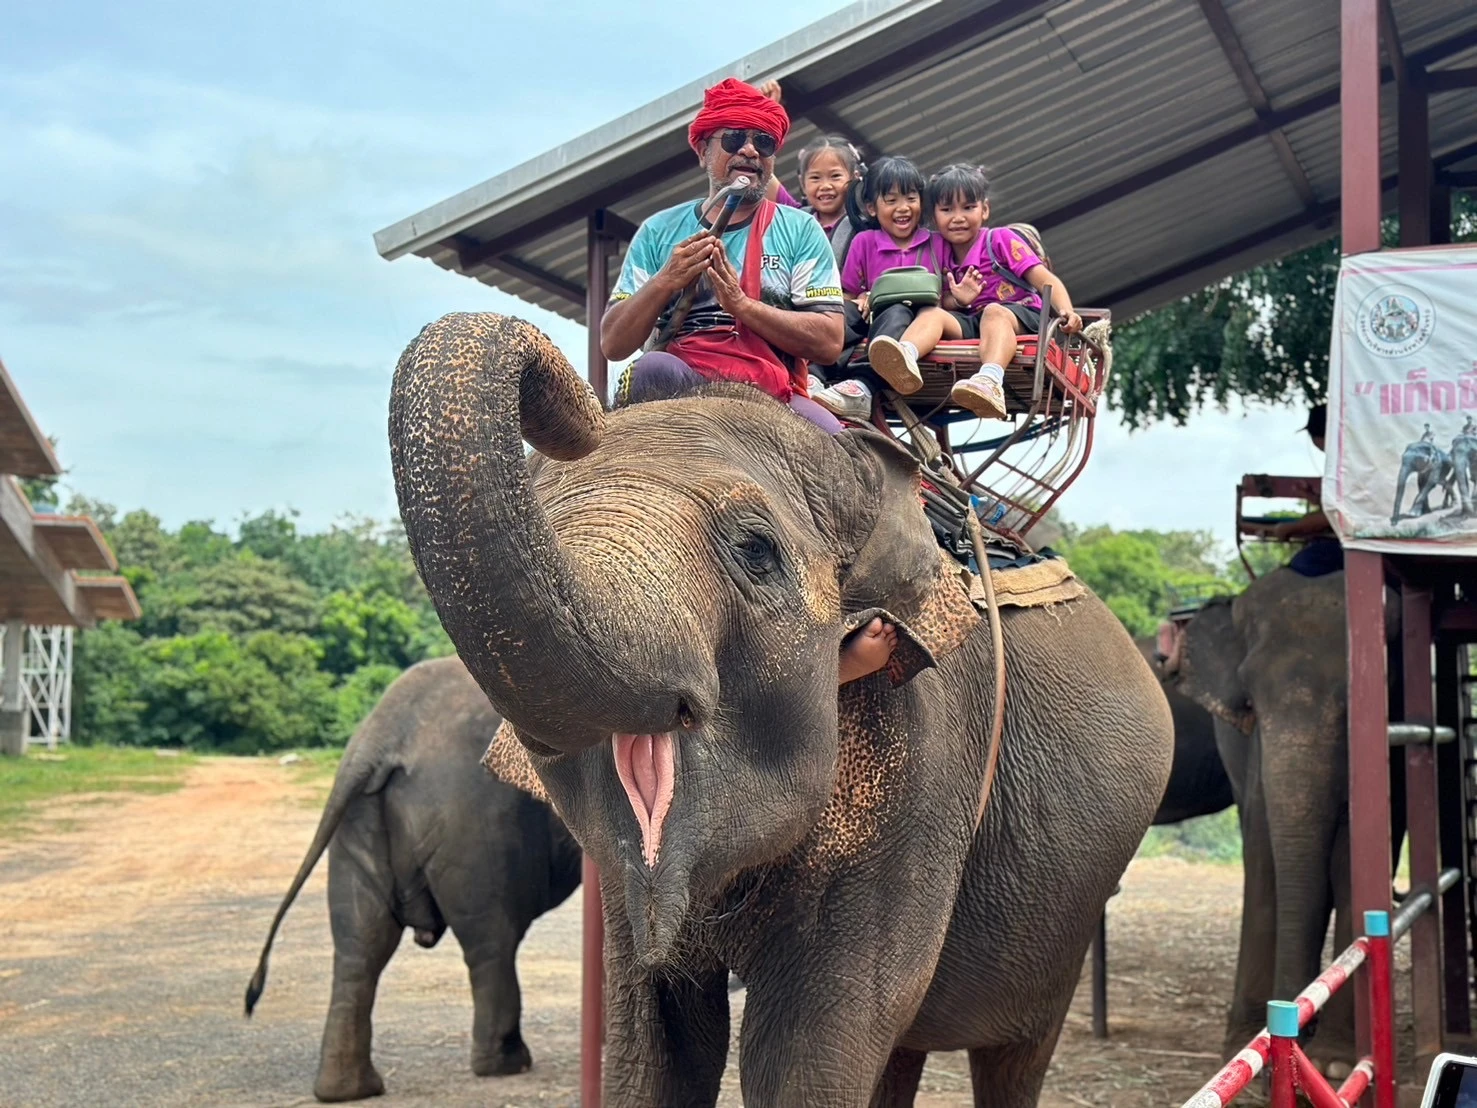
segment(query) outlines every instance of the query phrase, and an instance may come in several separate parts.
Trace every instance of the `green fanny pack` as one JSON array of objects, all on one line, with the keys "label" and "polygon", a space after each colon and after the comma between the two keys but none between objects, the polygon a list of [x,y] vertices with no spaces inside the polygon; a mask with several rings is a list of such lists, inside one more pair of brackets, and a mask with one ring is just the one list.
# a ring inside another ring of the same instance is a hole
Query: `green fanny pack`
[{"label": "green fanny pack", "polygon": [[937,274],[922,266],[906,266],[889,269],[877,276],[869,293],[868,302],[870,314],[874,316],[892,306],[903,304],[915,309],[936,306],[941,302],[941,280]]}]

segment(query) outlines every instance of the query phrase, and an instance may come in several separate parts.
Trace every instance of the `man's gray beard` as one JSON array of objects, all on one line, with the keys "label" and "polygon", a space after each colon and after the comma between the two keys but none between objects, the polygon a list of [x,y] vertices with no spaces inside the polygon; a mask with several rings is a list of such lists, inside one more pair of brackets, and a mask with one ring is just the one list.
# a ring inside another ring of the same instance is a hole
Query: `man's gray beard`
[{"label": "man's gray beard", "polygon": [[[773,174],[760,169],[756,171],[739,171],[744,175],[749,176],[752,182],[751,187],[738,193],[740,204],[753,204],[763,199],[769,182]],[[710,173],[710,196],[716,195],[718,191],[727,187],[733,174],[730,172],[729,178],[719,178]]]}]

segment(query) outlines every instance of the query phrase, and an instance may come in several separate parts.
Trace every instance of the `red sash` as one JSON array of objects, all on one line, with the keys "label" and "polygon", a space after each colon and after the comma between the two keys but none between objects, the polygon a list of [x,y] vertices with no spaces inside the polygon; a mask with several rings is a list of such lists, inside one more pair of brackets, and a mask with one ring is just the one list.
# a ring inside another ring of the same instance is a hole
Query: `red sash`
[{"label": "red sash", "polygon": [[[666,349],[706,379],[743,381],[787,403],[793,391],[791,371],[766,340],[736,320],[734,326],[693,332],[673,339]],[[763,199],[756,210],[750,226],[746,252],[740,276],[740,287],[749,298],[759,300],[761,296],[763,238],[774,217],[776,204]]]}]

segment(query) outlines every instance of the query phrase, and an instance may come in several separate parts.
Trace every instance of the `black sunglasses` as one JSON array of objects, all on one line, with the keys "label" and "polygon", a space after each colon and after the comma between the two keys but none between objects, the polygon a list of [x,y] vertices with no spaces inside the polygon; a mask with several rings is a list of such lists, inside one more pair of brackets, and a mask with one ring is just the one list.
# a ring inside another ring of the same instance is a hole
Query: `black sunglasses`
[{"label": "black sunglasses", "polygon": [[778,146],[778,140],[771,134],[758,130],[726,130],[721,133],[720,141],[723,150],[730,155],[738,154],[746,144],[751,143],[760,157],[767,158],[774,156]]}]

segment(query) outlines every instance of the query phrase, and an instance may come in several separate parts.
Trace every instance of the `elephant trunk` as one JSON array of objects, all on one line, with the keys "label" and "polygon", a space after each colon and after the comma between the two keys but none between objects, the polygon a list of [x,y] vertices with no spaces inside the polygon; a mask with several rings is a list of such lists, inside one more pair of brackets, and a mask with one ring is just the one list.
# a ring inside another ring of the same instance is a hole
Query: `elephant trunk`
[{"label": "elephant trunk", "polygon": [[606,418],[599,401],[546,336],[524,321],[483,313],[457,313],[428,325],[402,355],[393,380],[389,428],[396,492],[412,555],[450,638],[487,697],[506,718],[559,753],[573,753],[610,739],[614,732],[657,733],[671,730],[684,713],[682,668],[639,648],[643,637],[636,605],[574,558],[553,529],[534,492],[522,439],[547,457],[571,462],[599,446]]}]

